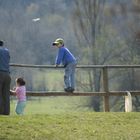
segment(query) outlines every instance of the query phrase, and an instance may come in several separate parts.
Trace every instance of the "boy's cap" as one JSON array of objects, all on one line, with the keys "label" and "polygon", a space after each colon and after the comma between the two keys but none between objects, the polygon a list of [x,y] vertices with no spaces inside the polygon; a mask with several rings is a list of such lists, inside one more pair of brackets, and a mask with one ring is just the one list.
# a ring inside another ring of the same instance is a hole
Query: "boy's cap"
[{"label": "boy's cap", "polygon": [[64,40],[62,38],[58,38],[54,41],[56,42],[53,42],[53,45],[63,44],[62,45],[64,44]]}]

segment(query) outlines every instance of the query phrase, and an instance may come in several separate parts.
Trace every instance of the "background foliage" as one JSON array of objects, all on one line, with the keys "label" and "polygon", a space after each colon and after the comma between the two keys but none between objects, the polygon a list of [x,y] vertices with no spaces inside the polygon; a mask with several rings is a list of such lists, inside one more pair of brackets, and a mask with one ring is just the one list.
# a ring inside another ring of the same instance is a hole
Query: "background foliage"
[{"label": "background foliage", "polygon": [[[138,0],[97,0],[56,0],[40,0],[42,1],[34,0],[13,0],[15,1],[7,0],[0,0],[0,39],[5,40],[5,46],[9,48],[11,56],[11,63],[42,64],[54,64],[56,54],[57,50],[50,46],[56,38],[60,37],[64,38],[66,46],[73,52],[77,59],[79,64],[98,64],[102,65],[107,64],[140,64],[140,52],[139,48],[140,42],[139,17],[140,9],[140,1]],[[14,79],[19,76],[24,77],[27,82],[27,90],[63,90],[63,75],[62,71],[38,69],[11,68],[11,76],[12,78],[11,89],[14,85]],[[110,71],[110,88],[113,90],[140,90],[139,81],[139,70],[135,69],[129,70]],[[77,70],[76,82],[77,84],[76,90],[89,91],[101,91],[101,71],[97,70],[83,71]],[[100,99],[94,97],[89,105],[93,107],[95,111],[100,111]],[[138,97],[134,97],[134,101],[135,110],[139,112],[140,100]],[[121,104],[118,99],[112,99],[112,103]],[[33,18],[40,18],[41,21],[33,22]]]}]

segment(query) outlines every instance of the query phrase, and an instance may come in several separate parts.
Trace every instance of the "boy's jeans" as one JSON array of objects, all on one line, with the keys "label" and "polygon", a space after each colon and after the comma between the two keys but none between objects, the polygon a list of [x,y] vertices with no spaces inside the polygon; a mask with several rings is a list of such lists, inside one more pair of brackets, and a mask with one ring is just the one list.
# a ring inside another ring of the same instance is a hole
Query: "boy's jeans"
[{"label": "boy's jeans", "polygon": [[66,88],[70,87],[74,89],[75,89],[75,74],[76,62],[72,62],[70,63],[65,67],[65,71],[64,80],[65,86]]}]

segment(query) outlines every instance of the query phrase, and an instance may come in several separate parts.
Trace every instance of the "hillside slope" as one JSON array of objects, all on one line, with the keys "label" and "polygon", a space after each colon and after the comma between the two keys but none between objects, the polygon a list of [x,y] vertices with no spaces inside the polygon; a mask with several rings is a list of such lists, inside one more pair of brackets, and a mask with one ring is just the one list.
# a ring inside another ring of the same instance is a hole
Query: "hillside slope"
[{"label": "hillside slope", "polygon": [[139,140],[140,138],[140,114],[138,113],[97,113],[85,112],[82,112],[78,113],[50,115],[44,114],[46,115],[33,115],[17,116],[13,115],[9,116],[0,116],[0,140],[34,140]]}]

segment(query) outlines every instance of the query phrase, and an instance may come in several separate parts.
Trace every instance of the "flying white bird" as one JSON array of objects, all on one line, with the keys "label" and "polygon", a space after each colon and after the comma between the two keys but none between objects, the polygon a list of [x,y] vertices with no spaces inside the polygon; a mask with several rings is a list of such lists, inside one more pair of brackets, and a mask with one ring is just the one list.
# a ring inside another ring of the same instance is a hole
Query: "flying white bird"
[{"label": "flying white bird", "polygon": [[31,20],[34,22],[36,22],[40,20],[40,18],[35,18]]}]

